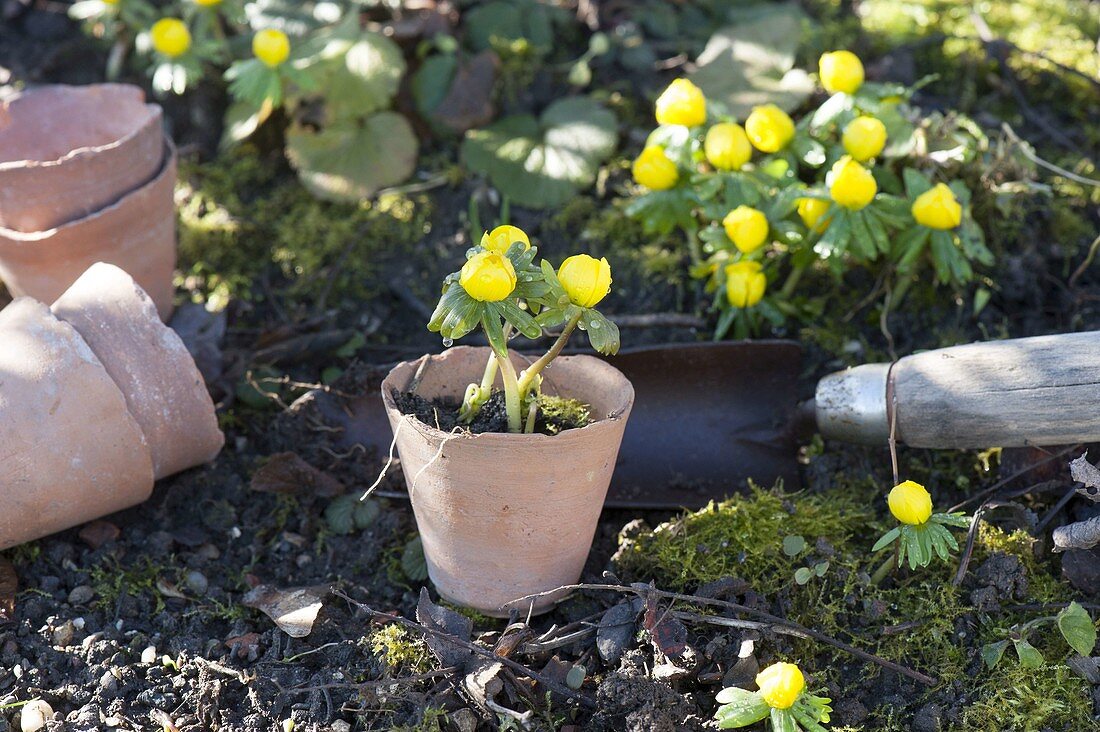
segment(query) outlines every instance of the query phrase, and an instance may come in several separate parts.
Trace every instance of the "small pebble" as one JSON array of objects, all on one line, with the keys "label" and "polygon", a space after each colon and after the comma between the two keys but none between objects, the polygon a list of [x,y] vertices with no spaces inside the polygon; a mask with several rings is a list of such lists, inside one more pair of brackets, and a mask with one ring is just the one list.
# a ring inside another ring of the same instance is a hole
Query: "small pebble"
[{"label": "small pebble", "polygon": [[21,708],[20,723],[21,732],[37,732],[45,726],[47,722],[53,719],[54,712],[51,706],[43,700],[37,699],[29,702]]},{"label": "small pebble", "polygon": [[81,585],[74,588],[68,595],[68,602],[73,605],[85,605],[93,599],[95,595],[94,589],[87,585]]},{"label": "small pebble", "polygon": [[157,650],[155,646],[148,646],[141,652],[141,663],[147,665],[155,663],[157,660]]},{"label": "small pebble", "polygon": [[204,574],[195,570],[185,573],[184,581],[189,590],[198,595],[204,595],[207,591],[209,587],[209,582]]},{"label": "small pebble", "polygon": [[331,724],[331,732],[350,732],[352,726],[347,722],[343,720],[337,720]]},{"label": "small pebble", "polygon": [[61,647],[66,647],[72,642],[74,634],[74,626],[71,620],[66,620],[53,630],[52,636],[53,640],[53,645]]}]

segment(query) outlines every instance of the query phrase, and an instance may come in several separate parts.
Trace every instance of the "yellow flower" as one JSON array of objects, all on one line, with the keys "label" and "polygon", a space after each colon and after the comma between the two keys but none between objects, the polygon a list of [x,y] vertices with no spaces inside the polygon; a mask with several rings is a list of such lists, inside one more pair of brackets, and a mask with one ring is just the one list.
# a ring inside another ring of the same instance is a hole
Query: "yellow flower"
[{"label": "yellow flower", "polygon": [[917,223],[930,228],[944,230],[956,228],[960,223],[962,216],[962,208],[950,187],[942,182],[934,187],[917,197],[913,203],[911,209],[912,214]]},{"label": "yellow flower", "polygon": [[745,130],[752,145],[763,152],[772,153],[779,151],[788,144],[795,134],[795,126],[793,120],[781,109],[772,103],[753,108],[745,123]]},{"label": "yellow flower", "polygon": [[212,7],[221,4],[222,0],[194,0],[196,4],[201,6],[208,7]]},{"label": "yellow flower", "polygon": [[290,43],[286,34],[276,29],[264,29],[254,35],[252,43],[252,50],[255,57],[270,68],[274,68],[286,61],[290,53]]},{"label": "yellow flower", "polygon": [[797,212],[806,227],[811,230],[820,233],[826,229],[831,219],[822,221],[823,217],[830,205],[828,201],[812,198],[801,198],[798,203]]},{"label": "yellow flower", "polygon": [[826,179],[832,199],[839,205],[850,210],[859,210],[866,206],[874,197],[877,191],[877,184],[871,172],[866,168],[848,156],[844,156],[834,164]]},{"label": "yellow flower", "polygon": [[875,117],[869,116],[860,116],[848,123],[843,132],[842,141],[844,149],[857,161],[864,162],[879,155],[884,148],[887,136],[885,125]]},{"label": "yellow flower", "polygon": [[912,525],[921,525],[928,521],[932,513],[932,501],[929,492],[921,485],[911,480],[906,480],[893,488],[888,496],[888,506],[894,517],[901,523]]},{"label": "yellow flower", "polygon": [[118,0],[103,0],[104,4],[109,5],[116,5],[120,1]]},{"label": "yellow flower", "polygon": [[510,225],[501,225],[496,227],[490,232],[484,232],[479,245],[484,249],[502,254],[506,254],[509,248],[516,242],[523,242],[525,251],[531,247],[530,240],[527,234],[518,227]]},{"label": "yellow flower", "polygon": [[706,120],[706,100],[702,91],[688,79],[677,79],[657,98],[655,106],[655,116],[659,124],[695,126],[704,124]]},{"label": "yellow flower", "polygon": [[745,205],[741,205],[729,212],[723,220],[723,226],[728,237],[742,253],[749,254],[762,246],[767,239],[769,231],[769,225],[765,214],[757,209]]},{"label": "yellow flower", "polygon": [[151,41],[155,50],[164,55],[171,58],[179,57],[188,51],[191,45],[191,34],[183,21],[173,18],[162,18],[155,23],[150,30]]},{"label": "yellow flower", "polygon": [[713,125],[707,132],[704,142],[704,152],[707,160],[718,170],[739,170],[750,160],[752,153],[752,147],[744,130],[740,125],[726,122]]},{"label": "yellow flower", "polygon": [[793,706],[805,688],[805,679],[801,671],[794,663],[779,662],[771,665],[761,671],[755,679],[760,695],[769,706],[776,709],[787,709]]},{"label": "yellow flower", "polygon": [[609,292],[612,281],[610,266],[606,258],[596,259],[586,254],[579,254],[567,258],[558,270],[558,277],[566,293],[573,304],[586,308],[595,307]]},{"label": "yellow flower", "polygon": [[483,302],[497,302],[505,299],[514,291],[517,281],[516,273],[511,261],[497,252],[485,251],[473,255],[463,266],[460,273],[460,284],[473,299]]},{"label": "yellow flower", "polygon": [[729,303],[734,307],[743,308],[752,307],[761,300],[765,291],[767,282],[760,263],[753,261],[739,261],[725,266],[726,282],[726,292]]},{"label": "yellow flower", "polygon": [[678,179],[678,171],[675,163],[665,155],[664,149],[658,146],[649,146],[644,149],[632,164],[632,172],[634,180],[639,184],[652,190],[665,190],[675,185]]},{"label": "yellow flower", "polygon": [[864,82],[864,67],[859,58],[852,52],[844,50],[822,54],[819,60],[819,76],[825,90],[831,93],[843,92],[849,94],[854,94]]}]

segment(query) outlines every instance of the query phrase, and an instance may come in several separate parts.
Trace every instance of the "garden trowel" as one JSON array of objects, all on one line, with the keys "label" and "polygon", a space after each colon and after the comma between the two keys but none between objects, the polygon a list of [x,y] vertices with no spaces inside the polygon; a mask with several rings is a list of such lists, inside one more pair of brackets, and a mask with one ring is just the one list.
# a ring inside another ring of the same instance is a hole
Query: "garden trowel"
[{"label": "garden trowel", "polygon": [[[814,399],[798,403],[801,349],[797,342],[773,340],[655,346],[626,350],[608,359],[632,381],[637,395],[607,499],[609,507],[658,508],[698,507],[731,494],[750,480],[765,486],[781,479],[788,488],[799,486],[798,445],[816,431],[825,438],[886,447],[892,429],[897,441],[913,447],[954,449],[1054,445],[1100,441],[1100,337],[1099,331],[964,345],[919,353],[890,364],[866,364],[826,376],[817,385]],[[320,392],[313,394],[325,419],[343,430],[341,441],[348,447],[357,442],[386,454],[391,436],[377,391],[342,400]]]}]

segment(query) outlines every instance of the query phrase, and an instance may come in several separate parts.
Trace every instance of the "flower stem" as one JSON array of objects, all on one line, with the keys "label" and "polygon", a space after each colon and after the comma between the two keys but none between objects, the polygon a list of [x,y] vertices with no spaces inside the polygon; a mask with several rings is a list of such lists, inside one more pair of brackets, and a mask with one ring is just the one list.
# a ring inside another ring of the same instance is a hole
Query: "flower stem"
[{"label": "flower stem", "polygon": [[806,265],[800,265],[794,267],[788,276],[780,292],[781,297],[785,300],[788,300],[794,292],[806,268]]},{"label": "flower stem", "polygon": [[509,358],[507,351],[501,352],[494,351],[496,360],[499,366],[503,378],[509,433],[520,433],[522,429],[522,416],[520,391],[518,387],[517,376],[515,369]]},{"label": "flower stem", "polygon": [[870,584],[876,586],[882,581],[889,572],[896,565],[898,557],[898,552],[896,546],[895,548],[873,574],[870,579]]},{"label": "flower stem", "polygon": [[521,397],[525,397],[539,373],[560,354],[580,320],[581,313],[579,313],[568,321],[557,339],[548,351],[533,364],[524,370],[519,380],[519,393]]}]

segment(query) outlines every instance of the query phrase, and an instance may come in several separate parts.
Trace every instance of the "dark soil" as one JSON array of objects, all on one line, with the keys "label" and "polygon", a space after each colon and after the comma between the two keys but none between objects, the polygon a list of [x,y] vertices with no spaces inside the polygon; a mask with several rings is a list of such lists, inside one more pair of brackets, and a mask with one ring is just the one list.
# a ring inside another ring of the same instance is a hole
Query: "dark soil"
[{"label": "dark soil", "polygon": [[[415,415],[420,421],[445,432],[460,428],[473,434],[490,433],[508,433],[508,424],[504,392],[496,389],[485,403],[474,420],[467,425],[458,420],[459,402],[444,398],[428,399],[415,393],[394,391],[393,395],[396,406],[402,413]],[[538,434],[555,435],[569,429],[582,428],[588,424],[588,419],[581,419],[577,410],[565,411],[552,408],[559,399],[552,397],[542,397],[543,405],[550,407],[550,411],[543,407],[538,410],[534,430]]]}]

